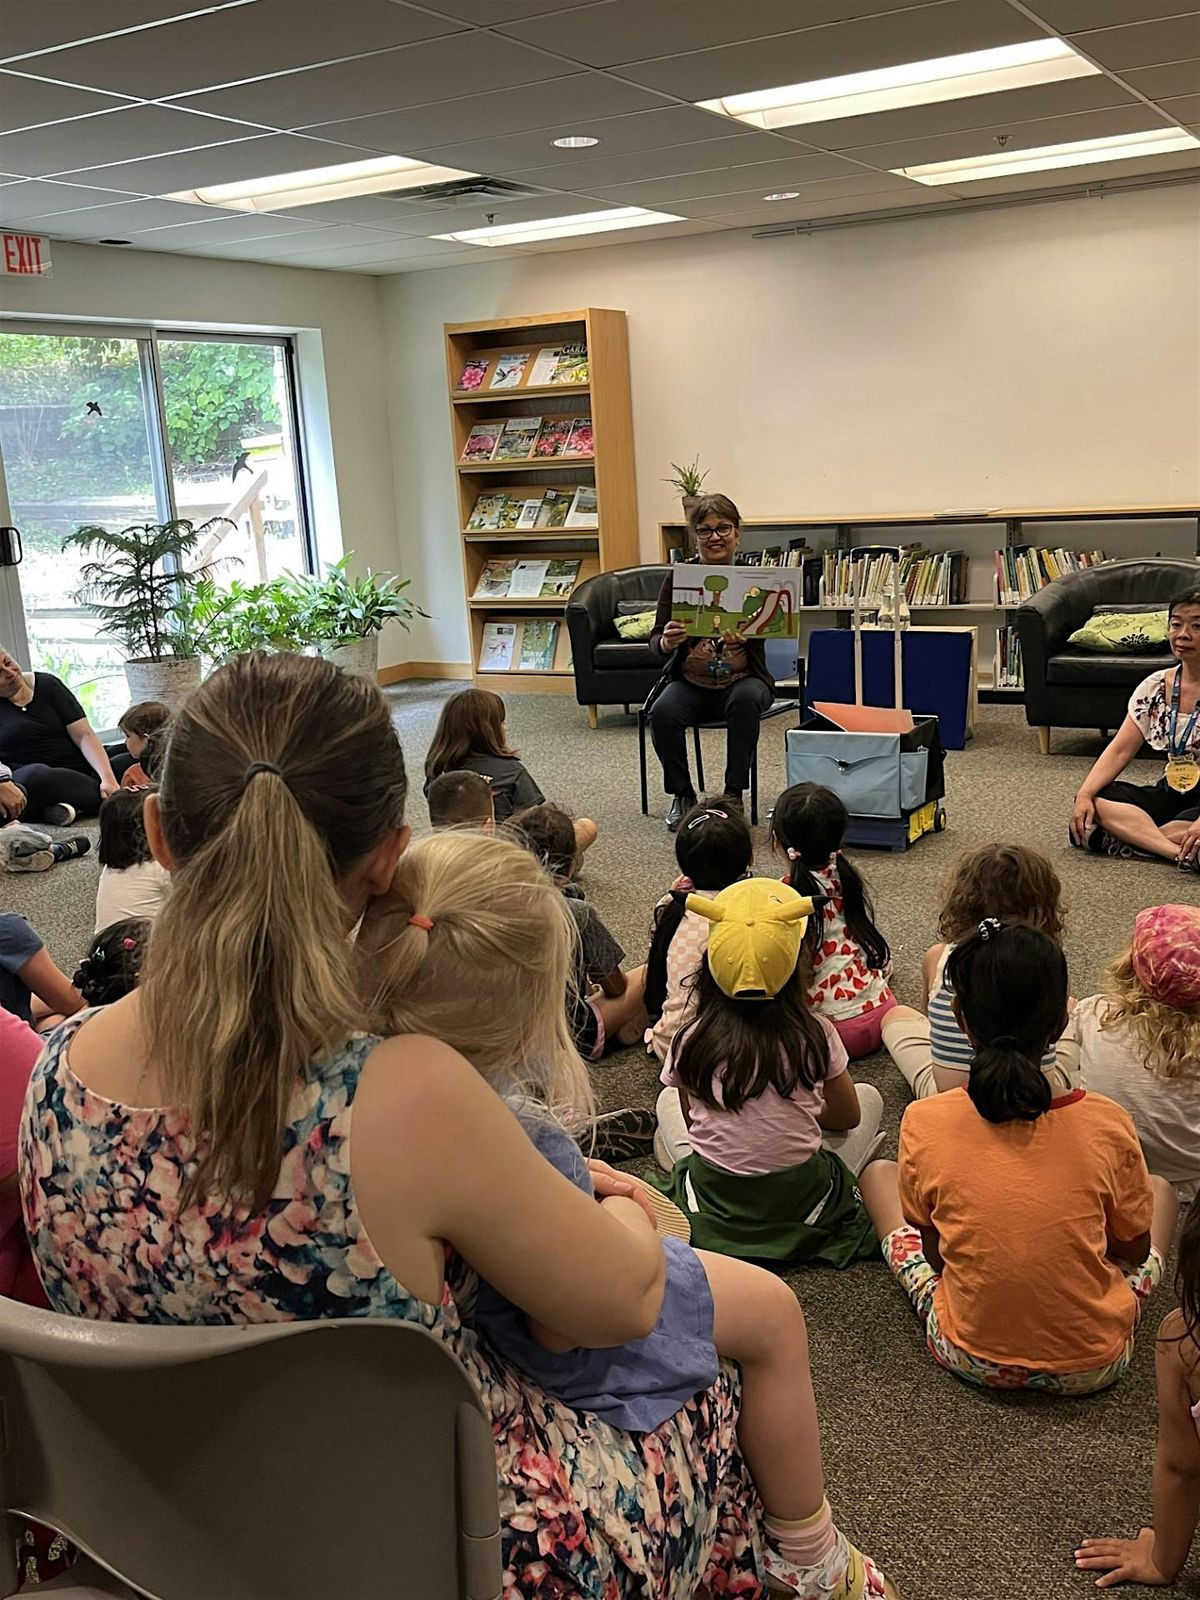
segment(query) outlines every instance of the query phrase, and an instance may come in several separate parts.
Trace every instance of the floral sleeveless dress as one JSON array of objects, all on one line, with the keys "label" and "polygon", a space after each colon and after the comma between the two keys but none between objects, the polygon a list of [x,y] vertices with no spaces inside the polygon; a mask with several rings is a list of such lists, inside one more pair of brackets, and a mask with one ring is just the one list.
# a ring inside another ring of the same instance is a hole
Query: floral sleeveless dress
[{"label": "floral sleeveless dress", "polygon": [[176,1198],[196,1159],[196,1143],[181,1114],[111,1102],[87,1090],[69,1069],[66,1053],[86,1011],[56,1029],[32,1075],[21,1126],[20,1179],[25,1220],[45,1289],[55,1310],[95,1319],[160,1323],[215,1324],[361,1316],[403,1317],[441,1336],[474,1376],[493,1427],[504,1534],[505,1594],[533,1600],[676,1600],[701,1588],[747,1600],[764,1596],[757,1500],[735,1438],[740,1389],[733,1367],[651,1434],[628,1434],[545,1395],[487,1351],[461,1317],[473,1300],[474,1276],[459,1258],[450,1256],[441,1304],[431,1306],[408,1293],[384,1267],[358,1217],[347,1155],[358,1075],[377,1038],[356,1038],[297,1077],[276,1191],[265,1211],[225,1208],[211,1199],[180,1214]]}]

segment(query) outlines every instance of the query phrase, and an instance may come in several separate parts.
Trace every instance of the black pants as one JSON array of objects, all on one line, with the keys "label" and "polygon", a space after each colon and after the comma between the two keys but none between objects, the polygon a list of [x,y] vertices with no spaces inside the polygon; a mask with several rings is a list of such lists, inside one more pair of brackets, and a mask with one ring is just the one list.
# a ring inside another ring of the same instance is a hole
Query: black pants
[{"label": "black pants", "polygon": [[72,806],[80,817],[94,816],[98,813],[101,801],[99,779],[93,774],[84,774],[74,769],[49,766],[43,763],[34,763],[14,770],[12,781],[27,794],[27,805],[21,819],[33,823],[41,821],[49,807],[64,802]]},{"label": "black pants", "polygon": [[654,749],[662,765],[665,792],[672,795],[695,792],[688,767],[686,732],[698,723],[725,720],[728,729],[724,793],[740,793],[748,787],[751,763],[758,743],[761,714],[772,704],[772,692],[761,679],[750,675],[723,689],[706,689],[678,679],[668,684],[651,706],[648,716]]}]

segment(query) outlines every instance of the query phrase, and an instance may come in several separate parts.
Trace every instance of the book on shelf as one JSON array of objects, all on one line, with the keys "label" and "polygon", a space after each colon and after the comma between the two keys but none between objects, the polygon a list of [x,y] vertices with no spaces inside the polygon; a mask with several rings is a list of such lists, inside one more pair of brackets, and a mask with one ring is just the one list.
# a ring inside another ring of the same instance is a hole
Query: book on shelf
[{"label": "book on shelf", "polygon": [[493,459],[505,425],[504,419],[478,423],[472,426],[460,459],[464,464],[489,461]]},{"label": "book on shelf", "polygon": [[1039,547],[1030,545],[1013,547],[995,551],[994,556],[997,603],[1007,606],[1018,605],[1029,599],[1042,588],[1066,574],[1099,564],[1106,559],[1104,552],[1098,550],[1086,551],[1071,550],[1064,547]]},{"label": "book on shelf", "polygon": [[997,629],[996,648],[993,675],[993,687],[997,689],[1023,689],[1023,666],[1020,641],[1017,628],[1011,624]]},{"label": "book on shelf", "polygon": [[548,560],[518,559],[515,564],[508,593],[510,598],[540,598],[550,564]]},{"label": "book on shelf", "polygon": [[568,489],[549,489],[544,492],[536,523],[536,527],[555,529],[564,527],[573,499],[573,492]]},{"label": "book on shelf", "polygon": [[787,547],[779,546],[767,547],[761,550],[739,551],[735,561],[737,565],[764,567],[801,567],[805,557],[811,554],[807,546],[801,541],[792,541]]},{"label": "book on shelf", "polygon": [[565,347],[547,346],[539,349],[534,359],[528,382],[531,387],[550,385]]},{"label": "book on shelf", "polygon": [[501,512],[507,497],[504,493],[484,492],[479,495],[466,526],[466,531],[472,532],[498,529]]},{"label": "book on shelf", "polygon": [[498,357],[489,387],[493,389],[511,389],[519,386],[530,359],[530,351],[511,353],[503,353]]},{"label": "book on shelf", "polygon": [[516,558],[494,558],[486,561],[480,572],[472,598],[477,599],[491,599],[508,597],[514,569],[517,564]]},{"label": "book on shelf", "polygon": [[561,347],[553,376],[549,381],[553,384],[562,384],[583,385],[589,382],[589,367],[586,343],[580,342]]},{"label": "book on shelf", "polygon": [[538,436],[542,421],[541,417],[512,417],[505,422],[493,460],[527,459]]},{"label": "book on shelf", "polygon": [[552,670],[559,624],[555,619],[530,619],[523,622],[518,669],[522,672],[548,672]]},{"label": "book on shelf", "polygon": [[594,433],[591,417],[579,417],[571,423],[570,431],[562,451],[564,457],[594,457]]},{"label": "book on shelf", "polygon": [[598,504],[597,491],[594,486],[581,485],[576,489],[563,525],[567,528],[576,529],[596,529],[598,525]]},{"label": "book on shelf", "polygon": [[491,363],[490,358],[486,356],[468,358],[462,367],[456,387],[460,391],[475,391],[483,388]]},{"label": "book on shelf", "polygon": [[581,559],[564,558],[549,561],[539,594],[543,598],[555,598],[568,596],[578,580],[581,564]]},{"label": "book on shelf", "polygon": [[487,622],[483,628],[478,666],[480,671],[508,671],[511,667],[516,647],[517,627],[515,623],[501,622]]},{"label": "book on shelf", "polygon": [[543,419],[533,449],[533,457],[538,458],[546,458],[557,457],[562,455],[571,432],[572,422],[570,418],[560,417]]},{"label": "book on shelf", "polygon": [[[901,547],[897,574],[900,594],[912,608],[947,606],[966,603],[969,557],[961,550],[931,552],[919,546]],[[823,552],[818,604],[848,609],[852,606],[855,563],[849,551],[832,549]],[[893,557],[881,550],[877,553],[868,552],[858,558],[858,587],[860,606],[873,609],[891,596]]]}]

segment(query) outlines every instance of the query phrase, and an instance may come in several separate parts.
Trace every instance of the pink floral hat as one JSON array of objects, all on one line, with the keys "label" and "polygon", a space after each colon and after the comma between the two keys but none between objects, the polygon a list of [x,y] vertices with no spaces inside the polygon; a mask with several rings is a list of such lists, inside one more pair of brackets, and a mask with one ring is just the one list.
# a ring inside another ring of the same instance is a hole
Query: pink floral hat
[{"label": "pink floral hat", "polygon": [[1134,972],[1144,989],[1156,1000],[1182,1010],[1200,1009],[1200,906],[1165,905],[1141,911],[1136,918],[1131,955]]}]

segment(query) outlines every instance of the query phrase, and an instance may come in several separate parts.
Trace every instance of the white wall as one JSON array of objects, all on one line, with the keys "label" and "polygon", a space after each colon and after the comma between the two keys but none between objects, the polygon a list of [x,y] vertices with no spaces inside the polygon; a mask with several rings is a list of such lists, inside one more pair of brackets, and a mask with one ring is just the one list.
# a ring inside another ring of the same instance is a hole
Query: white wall
[{"label": "white wall", "polygon": [[409,652],[418,661],[468,659],[441,323],[595,306],[625,309],[629,316],[642,555],[657,560],[657,522],[679,514],[672,491],[660,481],[670,462],[700,456],[712,487],[731,493],[746,516],[838,512],[850,515],[973,507],[1048,507],[1200,501],[1200,244],[1196,187],[1183,187],[843,229],[801,238],[756,240],[744,232],[584,250],[398,275],[382,281],[402,569],[435,618],[415,626]]},{"label": "white wall", "polygon": [[[367,276],[54,242],[52,248],[53,276],[47,279],[0,279],[0,312],[48,319],[79,318],[204,329],[298,333],[298,363],[319,550],[328,557],[353,548],[359,563],[387,571],[404,567],[398,543],[387,403],[386,358],[381,329],[379,279]],[[393,627],[382,637],[381,661],[384,665],[404,659],[404,633]]]}]

